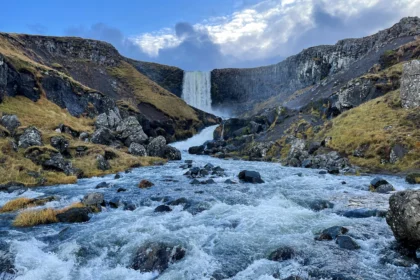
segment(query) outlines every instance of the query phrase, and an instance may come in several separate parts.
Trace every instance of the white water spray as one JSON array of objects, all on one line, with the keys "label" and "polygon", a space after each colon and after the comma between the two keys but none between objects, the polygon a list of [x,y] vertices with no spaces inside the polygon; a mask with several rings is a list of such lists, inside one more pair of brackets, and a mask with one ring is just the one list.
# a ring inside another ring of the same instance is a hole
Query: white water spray
[{"label": "white water spray", "polygon": [[211,105],[212,102],[211,97],[211,83],[210,72],[205,72],[196,71],[192,72],[184,72],[182,99],[189,105],[204,111],[208,112],[212,112]]},{"label": "white water spray", "polygon": [[213,136],[214,130],[219,126],[217,125],[213,125],[215,126],[211,126],[204,129],[198,134],[184,141],[182,141],[171,144],[171,146],[183,151],[187,151],[189,147],[203,145],[206,141],[213,140]]}]

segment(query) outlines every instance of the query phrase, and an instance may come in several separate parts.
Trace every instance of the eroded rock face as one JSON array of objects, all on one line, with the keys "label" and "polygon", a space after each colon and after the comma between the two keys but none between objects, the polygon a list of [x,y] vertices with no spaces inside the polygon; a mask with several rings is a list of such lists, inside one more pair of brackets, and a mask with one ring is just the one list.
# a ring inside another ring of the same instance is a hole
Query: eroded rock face
[{"label": "eroded rock face", "polygon": [[420,247],[420,190],[407,190],[405,191],[397,192],[390,197],[389,202],[390,207],[386,217],[386,221],[393,231],[395,238],[405,246],[407,247],[418,248]]},{"label": "eroded rock face", "polygon": [[168,268],[171,263],[174,263],[183,259],[186,253],[184,248],[180,246],[174,246],[161,243],[153,243],[144,245],[139,248],[136,253],[131,266],[133,269],[138,270],[142,272],[149,272],[156,271],[161,272]]},{"label": "eroded rock face", "polygon": [[110,145],[114,140],[115,142],[115,137],[113,133],[110,129],[103,127],[95,131],[93,135],[92,136],[92,140],[91,138],[92,143],[97,144]]},{"label": "eroded rock face", "polygon": [[40,131],[35,127],[31,126],[33,127],[26,128],[23,134],[19,137],[18,146],[22,148],[27,148],[33,146],[42,146],[42,140]]},{"label": "eroded rock face", "polygon": [[405,108],[415,108],[420,106],[420,60],[413,60],[404,64],[403,75],[401,81],[401,86],[400,93],[402,105]]}]

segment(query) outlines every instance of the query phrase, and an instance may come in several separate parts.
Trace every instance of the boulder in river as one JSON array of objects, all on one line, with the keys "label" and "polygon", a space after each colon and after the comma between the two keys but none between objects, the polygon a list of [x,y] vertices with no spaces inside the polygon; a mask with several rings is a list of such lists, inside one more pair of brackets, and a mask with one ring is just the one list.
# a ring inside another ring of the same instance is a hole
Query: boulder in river
[{"label": "boulder in river", "polygon": [[270,254],[268,257],[269,260],[281,262],[282,261],[288,260],[294,258],[296,254],[295,250],[292,248],[287,246],[283,246],[270,253]]},{"label": "boulder in river", "polygon": [[336,239],[339,235],[342,235],[348,232],[349,231],[347,228],[340,226],[333,226],[322,231],[320,235],[315,239],[319,241],[328,240],[332,240]]},{"label": "boulder in river", "polygon": [[86,206],[81,208],[71,208],[62,213],[60,213],[56,215],[59,222],[66,223],[76,223],[85,222],[89,221],[89,210]]},{"label": "boulder in river", "polygon": [[95,207],[99,209],[102,209],[100,208],[103,204],[104,206],[104,195],[101,193],[88,193],[90,194],[86,194],[82,200],[82,203],[86,206],[91,207]]},{"label": "boulder in river", "polygon": [[134,270],[138,270],[142,272],[149,272],[156,271],[161,272],[168,268],[170,264],[174,263],[183,259],[187,251],[181,246],[175,246],[162,243],[152,243],[141,246],[137,251],[132,262],[131,266]]},{"label": "boulder in river", "polygon": [[261,178],[261,176],[259,172],[253,171],[244,170],[239,173],[238,178],[243,181],[249,183],[264,183],[264,182]]},{"label": "boulder in river", "polygon": [[149,188],[155,185],[151,182],[147,180],[143,179],[139,184],[138,187],[142,189]]},{"label": "boulder in river", "polygon": [[163,158],[170,160],[181,160],[182,156],[180,151],[174,147],[167,145],[164,150]]},{"label": "boulder in river", "polygon": [[340,235],[336,237],[336,242],[339,246],[341,248],[349,250],[356,250],[360,248],[360,247],[354,239],[347,235]]},{"label": "boulder in river", "polygon": [[407,183],[412,184],[420,184],[420,173],[410,173],[412,174],[408,174],[405,179]]},{"label": "boulder in river", "polygon": [[420,190],[407,190],[405,191],[397,192],[390,197],[389,202],[390,207],[386,219],[388,224],[393,232],[396,239],[406,247],[420,248]]},{"label": "boulder in river", "polygon": [[375,177],[370,183],[370,188],[369,186],[370,191],[380,193],[388,193],[395,190],[393,186],[387,181],[386,180],[379,177]]},{"label": "boulder in river", "polygon": [[172,210],[169,206],[165,205],[161,205],[157,207],[154,210],[154,212],[171,212]]},{"label": "boulder in river", "polygon": [[200,155],[204,153],[205,146],[203,145],[199,146],[193,146],[188,149],[189,154],[191,154]]}]

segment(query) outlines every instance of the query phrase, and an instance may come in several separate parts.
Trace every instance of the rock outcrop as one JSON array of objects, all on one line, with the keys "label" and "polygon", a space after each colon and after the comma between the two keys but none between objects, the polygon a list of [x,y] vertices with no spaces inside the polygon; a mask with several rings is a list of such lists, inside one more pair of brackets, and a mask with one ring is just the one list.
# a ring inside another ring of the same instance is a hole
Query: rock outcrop
[{"label": "rock outcrop", "polygon": [[401,100],[403,107],[408,108],[413,108],[420,107],[420,60],[414,60],[407,62],[404,66],[400,92],[401,96]]},{"label": "rock outcrop", "polygon": [[416,190],[405,190],[407,191],[398,192],[392,195],[389,200],[389,204],[390,208],[386,217],[386,221],[393,231],[395,238],[405,246],[414,249],[420,248],[420,191]]}]

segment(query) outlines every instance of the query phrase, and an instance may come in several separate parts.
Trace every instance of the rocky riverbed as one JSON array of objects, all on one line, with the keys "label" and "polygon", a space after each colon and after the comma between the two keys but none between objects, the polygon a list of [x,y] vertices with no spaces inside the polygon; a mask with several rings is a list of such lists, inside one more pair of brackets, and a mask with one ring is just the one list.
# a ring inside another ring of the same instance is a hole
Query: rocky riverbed
[{"label": "rocky riverbed", "polygon": [[[98,178],[83,179],[72,185],[61,185],[0,193],[0,206],[17,197],[38,198],[54,195],[58,198],[36,208],[62,208],[81,200],[85,203],[87,194],[100,193],[103,197],[101,213],[88,213],[89,221],[81,223],[57,223],[26,228],[18,228],[11,225],[16,213],[0,214],[0,279],[240,279],[420,279],[419,259],[399,247],[384,217],[388,209],[390,193],[386,194],[368,191],[371,181],[377,176],[348,176],[328,174],[324,170],[284,167],[277,163],[219,159],[203,155],[189,155],[184,151],[190,147],[211,138],[214,127],[204,130],[201,135],[186,142],[173,144],[182,151],[182,161],[172,161],[165,165],[137,168],[130,171]],[[418,189],[419,185],[410,185],[402,178],[391,176],[381,176],[397,190]],[[253,171],[244,173],[238,177],[242,170]]]}]

